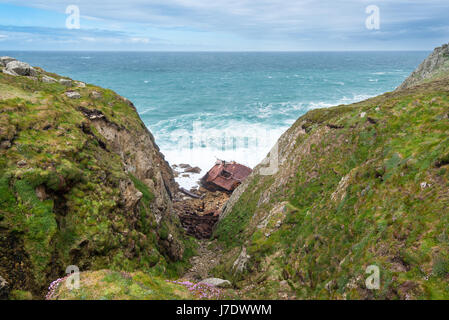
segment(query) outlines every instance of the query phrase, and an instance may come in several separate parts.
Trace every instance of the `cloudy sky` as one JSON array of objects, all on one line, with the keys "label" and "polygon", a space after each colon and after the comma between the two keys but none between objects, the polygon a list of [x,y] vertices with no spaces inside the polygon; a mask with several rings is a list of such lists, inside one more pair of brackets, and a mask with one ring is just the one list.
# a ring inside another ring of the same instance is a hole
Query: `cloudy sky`
[{"label": "cloudy sky", "polygon": [[[169,51],[282,51],[363,50],[429,50],[449,41],[449,0],[251,0],[0,0],[0,50],[146,50]],[[74,25],[66,11],[68,5],[76,5],[80,12],[80,29],[67,29],[67,18]],[[368,5],[379,8],[379,28],[367,28],[366,22],[371,14],[366,12]]]}]

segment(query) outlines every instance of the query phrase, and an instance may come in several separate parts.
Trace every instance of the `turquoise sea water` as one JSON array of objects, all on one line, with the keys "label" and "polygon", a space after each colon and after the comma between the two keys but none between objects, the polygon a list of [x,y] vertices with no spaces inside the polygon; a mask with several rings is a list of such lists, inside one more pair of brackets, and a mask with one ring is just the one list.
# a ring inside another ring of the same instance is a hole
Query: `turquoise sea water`
[{"label": "turquoise sea water", "polygon": [[[39,52],[2,52],[1,55],[10,55],[34,65],[40,66],[49,71],[68,76],[72,78],[112,89],[134,102],[142,119],[155,136],[157,143],[171,164],[186,162],[206,170],[213,164],[216,158],[239,161],[252,167],[262,160],[278,138],[298,117],[311,109],[355,102],[395,89],[426,56],[429,52],[313,52],[291,53],[173,53]],[[186,186],[190,186],[197,177],[179,181]]]}]

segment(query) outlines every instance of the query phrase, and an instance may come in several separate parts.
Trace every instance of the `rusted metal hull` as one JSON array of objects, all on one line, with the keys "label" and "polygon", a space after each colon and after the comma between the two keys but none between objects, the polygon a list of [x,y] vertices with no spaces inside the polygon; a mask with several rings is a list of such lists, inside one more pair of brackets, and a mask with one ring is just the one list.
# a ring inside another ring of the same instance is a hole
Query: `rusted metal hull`
[{"label": "rusted metal hull", "polygon": [[201,180],[202,186],[211,191],[215,191],[219,190],[228,192],[232,192],[253,170],[243,165],[239,164],[235,162],[227,162],[219,160],[214,166]]}]

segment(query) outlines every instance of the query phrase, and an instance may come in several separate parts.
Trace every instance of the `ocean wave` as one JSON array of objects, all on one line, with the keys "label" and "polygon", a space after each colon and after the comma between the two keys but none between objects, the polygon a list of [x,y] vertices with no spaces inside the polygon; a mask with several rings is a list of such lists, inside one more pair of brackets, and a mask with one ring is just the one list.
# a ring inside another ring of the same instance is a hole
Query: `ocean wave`
[{"label": "ocean wave", "polygon": [[[354,94],[353,96],[346,96],[330,101],[290,102],[264,103],[260,102],[248,105],[243,108],[242,113],[255,113],[254,122],[238,119],[241,115],[233,113],[218,113],[202,112],[180,115],[175,118],[161,120],[151,126],[150,130],[154,133],[156,140],[167,160],[171,164],[188,163],[193,166],[201,167],[203,174],[209,170],[216,160],[220,159],[229,161],[233,160],[253,168],[262,161],[280,137],[297,119],[301,115],[312,109],[325,108],[343,104],[349,104],[371,98],[371,95]],[[181,176],[175,179],[182,187],[189,188],[197,184],[199,177],[192,175],[188,177]]]},{"label": "ocean wave", "polygon": [[[206,126],[210,123],[193,123],[193,130],[186,130],[184,129],[174,130],[163,136],[159,132],[155,134],[156,140],[159,145],[167,161],[171,164],[188,163],[193,166],[198,166],[205,172],[210,169],[217,159],[220,159],[229,161],[233,160],[248,166],[253,167],[262,161],[281,135],[288,128],[288,124],[281,127],[268,126],[263,124],[250,123],[241,121],[228,121],[225,126],[223,122],[214,127]],[[190,188],[196,183],[197,178],[191,178],[179,177],[175,180],[183,187]]]}]

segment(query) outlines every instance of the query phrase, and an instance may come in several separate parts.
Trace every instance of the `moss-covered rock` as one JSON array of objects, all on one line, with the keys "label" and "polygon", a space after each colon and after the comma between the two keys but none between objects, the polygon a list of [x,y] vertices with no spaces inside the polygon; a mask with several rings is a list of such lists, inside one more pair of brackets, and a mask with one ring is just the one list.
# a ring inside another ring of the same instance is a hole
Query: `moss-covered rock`
[{"label": "moss-covered rock", "polygon": [[[181,271],[192,251],[190,243],[182,234],[178,217],[173,213],[171,198],[175,188],[172,171],[130,101],[107,89],[72,81],[70,91],[77,92],[82,98],[72,99],[65,94],[68,89],[59,76],[35,67],[38,76],[34,79],[0,73],[0,273],[14,290],[31,291],[36,298],[43,297],[50,282],[65,275],[66,266],[75,265],[84,270],[114,269],[132,272],[136,270],[175,277]],[[48,76],[58,81],[48,81]]]}]

